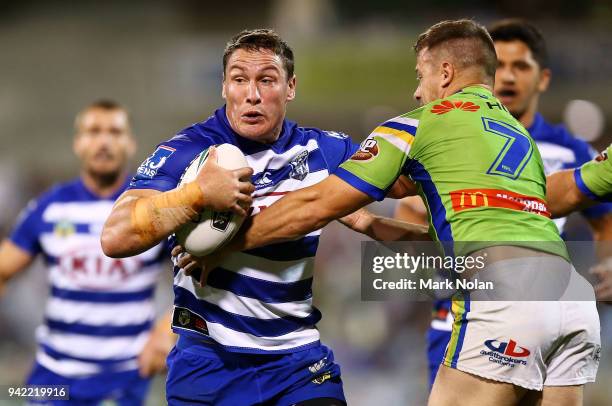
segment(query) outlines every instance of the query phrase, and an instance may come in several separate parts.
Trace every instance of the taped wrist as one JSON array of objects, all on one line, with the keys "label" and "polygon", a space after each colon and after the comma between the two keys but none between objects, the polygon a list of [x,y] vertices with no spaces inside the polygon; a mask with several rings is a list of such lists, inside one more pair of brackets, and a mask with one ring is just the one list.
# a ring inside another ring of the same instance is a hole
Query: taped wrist
[{"label": "taped wrist", "polygon": [[152,196],[138,199],[132,210],[131,220],[133,228],[140,234],[142,239],[147,242],[155,241],[163,236],[168,228],[175,228],[196,217],[205,208],[205,198],[200,188],[196,182],[190,182],[176,189]]}]

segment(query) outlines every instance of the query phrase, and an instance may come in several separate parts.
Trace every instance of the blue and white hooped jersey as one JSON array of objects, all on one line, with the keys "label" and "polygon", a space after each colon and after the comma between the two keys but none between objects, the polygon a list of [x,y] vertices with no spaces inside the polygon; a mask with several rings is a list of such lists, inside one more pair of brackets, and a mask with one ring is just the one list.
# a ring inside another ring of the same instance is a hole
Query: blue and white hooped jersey
[{"label": "blue and white hooped jersey", "polygon": [[[176,333],[193,337],[211,339],[229,351],[254,353],[291,352],[319,344],[319,333],[315,326],[322,314],[312,304],[312,286],[314,259],[321,231],[319,230],[294,241],[276,244],[253,250],[233,254],[209,274],[206,287],[201,287],[176,266],[174,282],[175,304],[173,327]],[[295,123],[285,120],[278,140],[272,144],[262,144],[238,136],[230,127],[223,107],[207,120],[188,127],[169,140],[160,144],[150,157],[139,168],[130,188],[151,189],[166,191],[176,187],[186,167],[202,151],[212,145],[228,143],[238,146],[245,155],[249,166],[254,169],[252,181],[256,188],[252,214],[255,214],[290,192],[318,183],[336,170],[340,163],[349,158],[357,148],[346,135],[338,133],[298,127]]]},{"label": "blue and white hooped jersey", "polygon": [[10,237],[11,241],[34,256],[41,253],[48,270],[50,290],[42,325],[37,328],[38,351],[36,357],[38,363],[57,374],[68,377],[80,377],[105,372],[132,370],[137,368],[137,358],[147,339],[155,316],[153,296],[164,256],[163,246],[159,245],[135,257],[120,259],[109,258],[103,254],[100,243],[101,231],[115,201],[124,188],[113,196],[102,199],[87,189],[80,178],[54,187],[36,200],[31,201],[21,214]]}]

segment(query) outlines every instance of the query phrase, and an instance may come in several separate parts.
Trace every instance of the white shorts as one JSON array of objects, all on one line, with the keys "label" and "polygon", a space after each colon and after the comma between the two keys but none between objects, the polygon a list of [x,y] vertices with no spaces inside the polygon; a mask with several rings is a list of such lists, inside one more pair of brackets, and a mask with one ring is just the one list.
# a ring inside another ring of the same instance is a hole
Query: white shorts
[{"label": "white shorts", "polygon": [[[536,262],[528,272],[537,272],[537,267],[554,266],[557,260],[559,266],[569,266],[570,272],[566,282],[569,294],[557,301],[490,301],[472,300],[470,296],[479,297],[471,292],[464,297],[457,295],[453,300],[452,308],[454,320],[452,335],[445,354],[443,365],[492,380],[509,383],[532,390],[542,390],[544,386],[557,386],[578,385],[595,381],[601,350],[599,318],[592,286],[561,258],[547,257]],[[496,270],[516,268],[516,259],[496,262]],[[581,291],[581,299],[585,298],[584,292],[588,292],[592,300],[567,300],[575,297],[575,291]]]}]

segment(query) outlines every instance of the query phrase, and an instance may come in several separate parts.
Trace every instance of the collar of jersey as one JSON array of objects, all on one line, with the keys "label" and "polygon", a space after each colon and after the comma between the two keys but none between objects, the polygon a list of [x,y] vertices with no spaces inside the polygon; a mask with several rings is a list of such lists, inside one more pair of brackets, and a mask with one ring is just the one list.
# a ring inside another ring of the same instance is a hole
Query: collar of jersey
[{"label": "collar of jersey", "polygon": [[123,184],[121,186],[113,195],[105,197],[100,196],[88,188],[80,176],[78,180],[78,185],[88,200],[116,200],[125,190],[131,182],[132,176],[128,175],[125,179]]},{"label": "collar of jersey", "polygon": [[476,93],[492,97],[493,95],[491,91],[484,87],[479,85],[471,85],[466,87],[465,87],[458,91],[457,93],[466,92]]},{"label": "collar of jersey", "polygon": [[236,145],[247,155],[259,152],[264,150],[271,149],[275,152],[280,153],[284,152],[291,141],[294,131],[297,126],[295,122],[285,119],[283,121],[282,129],[278,139],[273,144],[267,144],[261,143],[242,137],[233,130],[227,118],[226,111],[226,106],[224,105],[214,113],[217,119],[222,125],[222,128],[225,133],[230,135],[236,141]]},{"label": "collar of jersey", "polygon": [[531,136],[532,138],[536,139],[543,138],[543,126],[547,123],[545,123],[544,119],[540,113],[536,112],[534,116],[534,120],[532,124],[527,130]]}]

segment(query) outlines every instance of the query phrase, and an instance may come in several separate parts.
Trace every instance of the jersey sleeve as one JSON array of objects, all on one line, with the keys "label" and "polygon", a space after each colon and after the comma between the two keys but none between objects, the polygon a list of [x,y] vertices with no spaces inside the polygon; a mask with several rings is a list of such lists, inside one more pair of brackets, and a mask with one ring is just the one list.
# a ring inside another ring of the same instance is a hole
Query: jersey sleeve
[{"label": "jersey sleeve", "polygon": [[197,155],[205,149],[215,144],[213,141],[200,135],[196,138],[187,133],[180,133],[171,139],[158,145],[154,152],[146,158],[138,168],[127,189],[152,189],[164,192],[175,188],[178,184],[186,168]]},{"label": "jersey sleeve", "polygon": [[400,116],[385,122],[374,129],[368,138],[361,143],[359,149],[347,161],[343,163],[335,173],[339,177],[359,190],[376,200],[383,200],[388,190],[400,175],[407,160],[410,149],[415,137],[418,124],[418,120],[404,116]]},{"label": "jersey sleeve", "polygon": [[336,172],[341,164],[351,157],[359,149],[359,145],[353,142],[349,136],[343,133],[332,131],[321,131],[321,135],[319,139],[319,143],[322,153],[327,164],[329,173],[332,174]]},{"label": "jersey sleeve", "polygon": [[600,161],[594,160],[586,163],[574,171],[574,178],[577,186],[583,194],[592,199],[607,202],[612,202],[612,162],[608,155],[612,152],[612,145],[610,145]]},{"label": "jersey sleeve", "polygon": [[[575,138],[574,139],[576,147],[574,149],[576,156],[576,167],[585,164],[593,159],[598,154],[590,145],[583,141]],[[592,219],[600,217],[612,212],[612,203],[604,203],[606,202],[588,208],[581,211],[582,215],[588,218]]]},{"label": "jersey sleeve", "polygon": [[21,212],[18,217],[15,225],[9,237],[10,241],[33,256],[37,255],[41,250],[40,239],[39,237],[42,231],[43,222],[42,215],[45,205],[44,198],[31,200],[25,208]]}]

